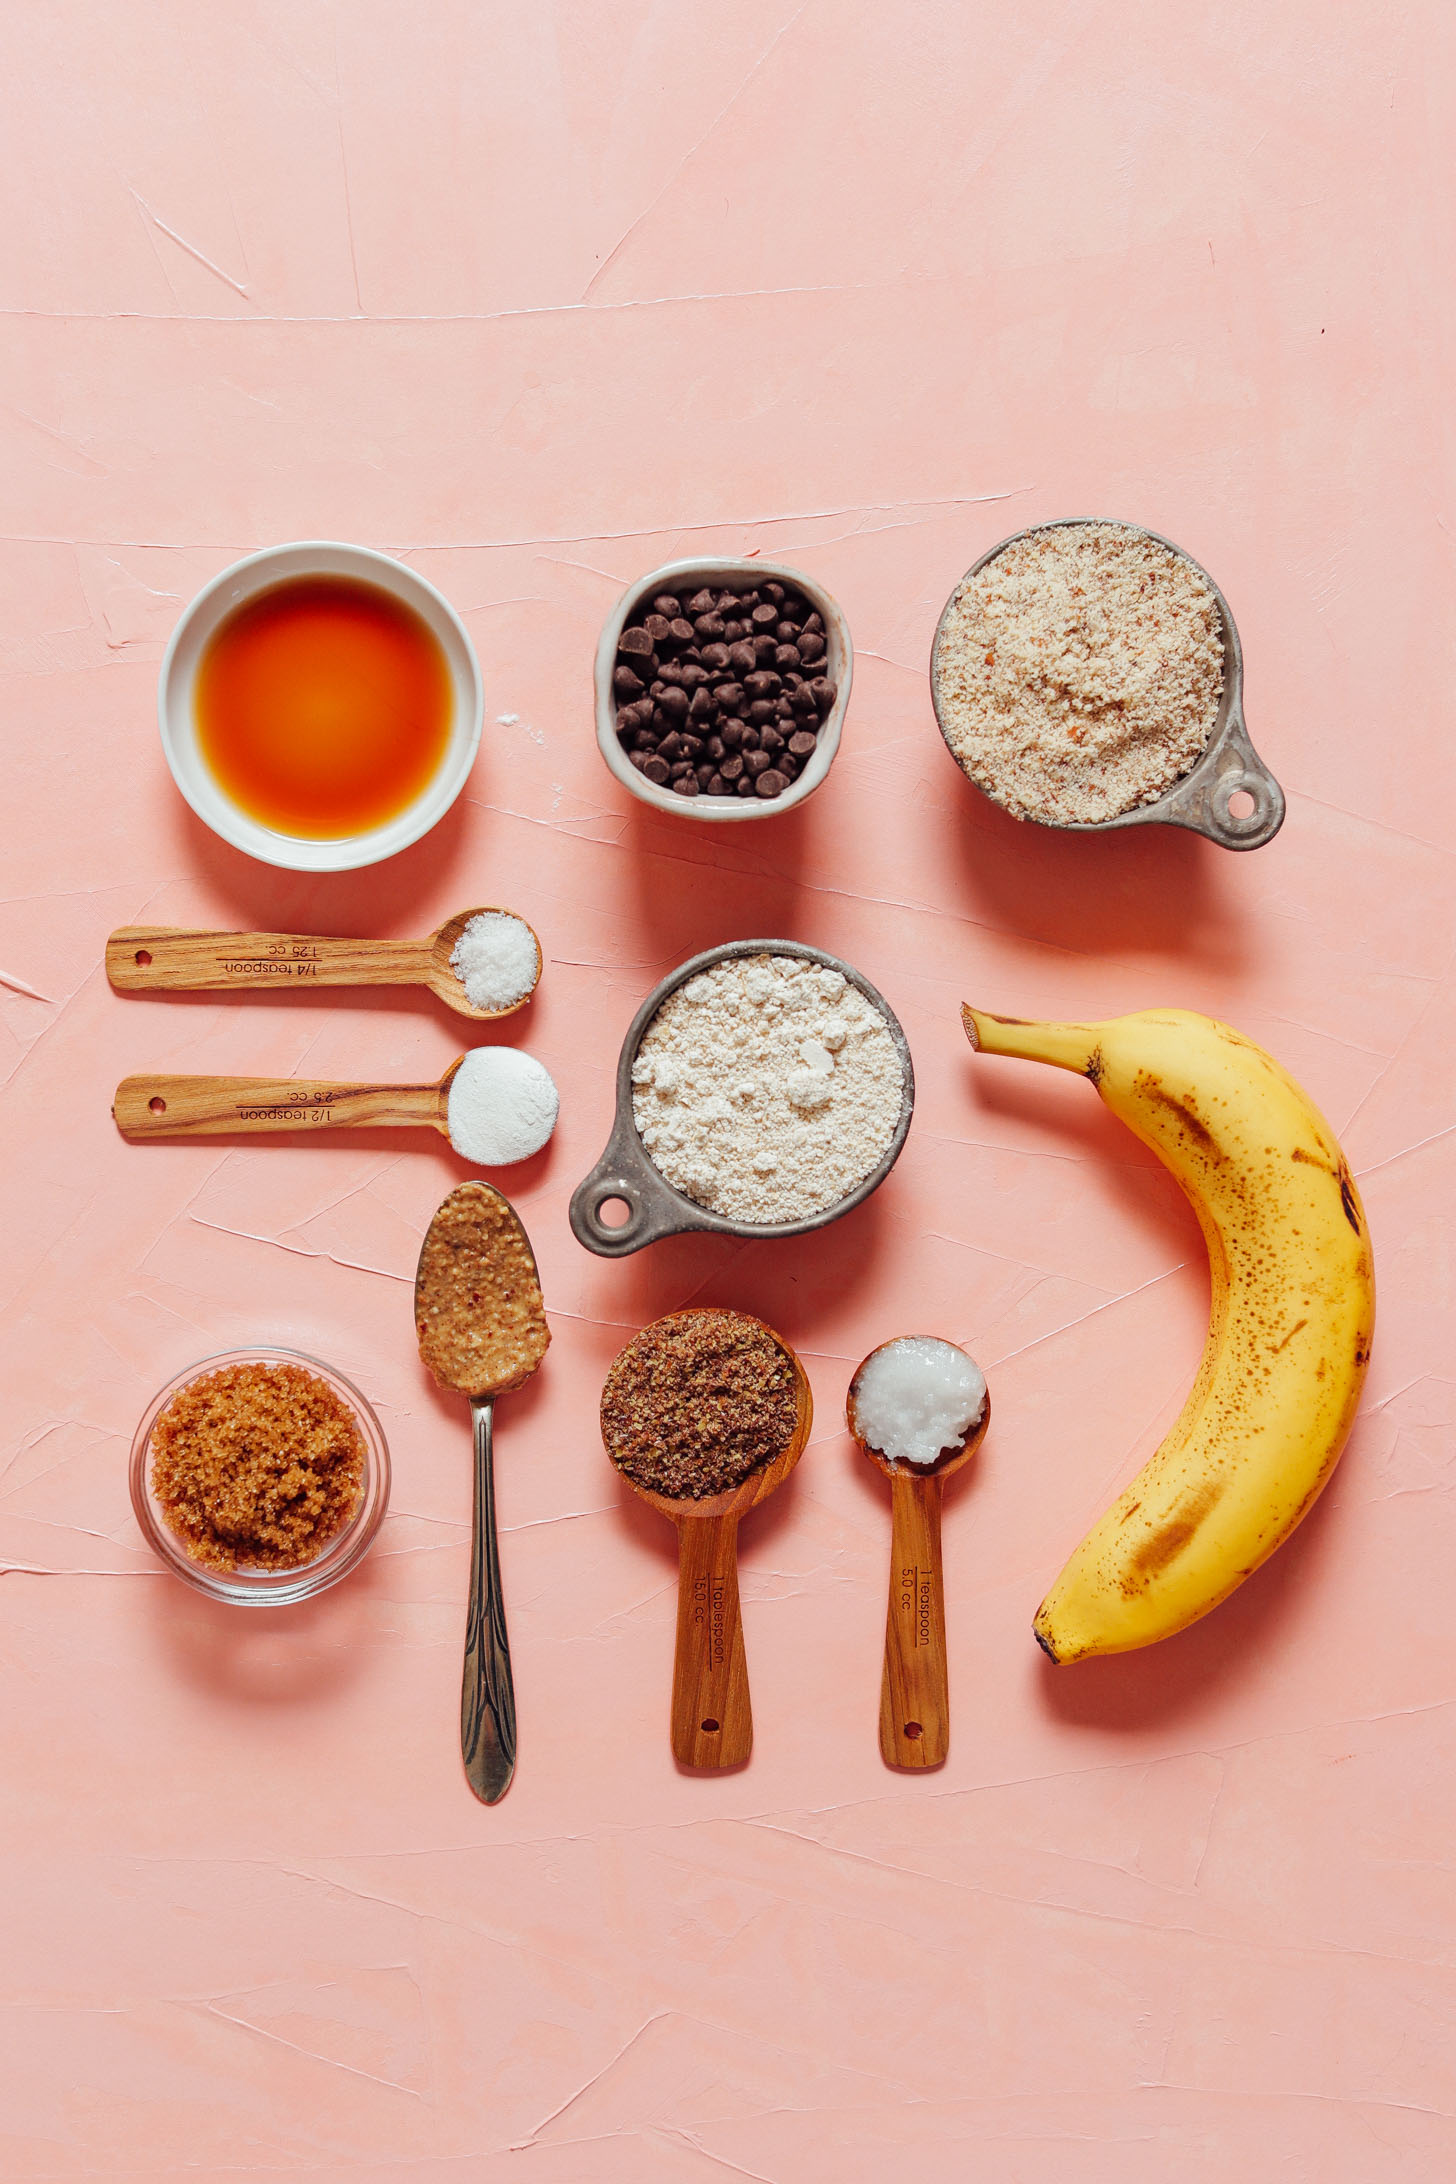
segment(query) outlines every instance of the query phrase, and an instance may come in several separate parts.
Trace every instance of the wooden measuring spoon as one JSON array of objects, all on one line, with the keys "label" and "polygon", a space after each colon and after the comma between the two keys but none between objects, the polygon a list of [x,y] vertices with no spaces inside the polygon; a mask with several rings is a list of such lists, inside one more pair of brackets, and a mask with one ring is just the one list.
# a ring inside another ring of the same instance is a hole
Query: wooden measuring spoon
[{"label": "wooden measuring spoon", "polygon": [[[670,1314],[643,1330],[634,1342],[668,1333],[683,1322],[710,1319],[739,1320],[768,1333],[793,1365],[794,1411],[788,1441],[768,1463],[729,1490],[701,1499],[658,1493],[621,1470],[603,1405],[603,1439],[625,1483],[676,1526],[679,1546],[678,1606],[671,1713],[671,1745],[675,1759],[683,1766],[701,1769],[735,1768],[748,1760],[752,1745],[751,1705],[741,1625],[737,1567],[737,1535],[740,1518],[781,1485],[803,1453],[812,1421],[812,1395],[800,1361],[785,1340],[750,1315],[703,1310]],[[619,1366],[634,1348],[630,1343],[617,1362]]]},{"label": "wooden measuring spoon", "polygon": [[449,1193],[430,1222],[421,1250],[414,1291],[416,1329],[422,1359],[441,1388],[467,1396],[471,1403],[474,1443],[472,1555],[461,1702],[462,1758],[473,1794],[488,1804],[500,1800],[512,1779],[517,1751],[514,1693],[498,1557],[493,1478],[493,1410],[495,1399],[524,1385],[543,1359],[550,1340],[533,1252],[519,1218],[504,1196],[485,1183],[467,1182]]},{"label": "wooden measuring spoon", "polygon": [[[458,1013],[481,1021],[509,1016],[531,999],[536,983],[521,1000],[499,1010],[474,1007],[449,959],[467,923],[483,911],[471,908],[450,919],[424,940],[342,939],[297,934],[235,933],[163,927],[124,927],[110,934],[106,949],[106,971],[112,986],[125,991],[297,990],[299,986],[423,985]],[[530,927],[537,949],[537,982],[542,961],[539,939]]]},{"label": "wooden measuring spoon", "polygon": [[879,1730],[881,1755],[887,1767],[921,1771],[944,1764],[949,1744],[949,1712],[941,1538],[943,1480],[969,1460],[984,1438],[990,1415],[989,1392],[962,1442],[941,1451],[929,1465],[892,1460],[870,1444],[860,1431],[856,1405],[860,1380],[871,1360],[891,1346],[886,1343],[863,1360],[850,1383],[846,1406],[848,1429],[860,1448],[890,1479],[892,1491],[892,1545]]},{"label": "wooden measuring spoon", "polygon": [[117,1087],[112,1112],[121,1135],[134,1141],[196,1135],[258,1134],[336,1126],[432,1127],[448,1137],[449,1086],[466,1057],[460,1055],[437,1083],[418,1085],[343,1084],[309,1080],[175,1075],[138,1075],[127,1078]]}]

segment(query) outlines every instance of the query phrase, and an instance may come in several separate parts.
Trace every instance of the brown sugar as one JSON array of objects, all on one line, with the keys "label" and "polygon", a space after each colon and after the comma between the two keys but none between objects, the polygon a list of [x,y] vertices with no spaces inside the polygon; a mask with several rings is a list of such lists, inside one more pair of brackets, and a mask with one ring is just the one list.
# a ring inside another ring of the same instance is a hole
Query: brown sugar
[{"label": "brown sugar", "polygon": [[191,1559],[216,1569],[295,1569],[314,1560],[357,1509],[365,1479],[366,1447],[354,1413],[329,1384],[300,1366],[250,1362],[221,1368],[181,1388],[156,1421],[150,1437],[151,1486],[165,1522]]},{"label": "brown sugar", "polygon": [[422,1249],[414,1288],[416,1329],[422,1358],[441,1387],[479,1397],[502,1394],[522,1386],[540,1364],[550,1340],[533,1252],[517,1215],[504,1196],[486,1183],[470,1182],[455,1188],[432,1218]]},{"label": "brown sugar", "polygon": [[617,1468],[639,1485],[671,1498],[701,1499],[730,1490],[773,1461],[792,1442],[799,1414],[795,1360],[770,1329],[754,1318],[730,1311],[706,1309],[674,1314],[643,1329],[621,1351],[608,1372],[601,1404],[602,1435]]}]

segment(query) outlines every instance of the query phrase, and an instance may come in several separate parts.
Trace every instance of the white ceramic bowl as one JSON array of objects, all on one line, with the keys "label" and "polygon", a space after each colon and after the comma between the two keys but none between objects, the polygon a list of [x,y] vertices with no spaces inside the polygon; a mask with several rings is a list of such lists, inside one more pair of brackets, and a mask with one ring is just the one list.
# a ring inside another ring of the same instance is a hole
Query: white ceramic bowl
[{"label": "white ceramic bowl", "polygon": [[[658,810],[697,821],[735,823],[772,818],[802,803],[822,783],[837,752],[852,681],[852,648],[846,618],[831,595],[800,570],[753,559],[688,559],[664,565],[636,581],[622,596],[603,627],[595,662],[596,737],[604,760],[616,779],[640,800]],[[706,586],[742,592],[754,589],[768,578],[797,589],[822,617],[826,638],[825,671],[837,688],[834,703],[819,730],[817,747],[799,777],[776,799],[709,796],[684,797],[648,781],[630,762],[615,733],[618,704],[612,685],[621,633],[636,612],[659,592],[685,593]]]},{"label": "white ceramic bowl", "polygon": [[[163,750],[177,787],[194,812],[223,839],[264,863],[299,871],[341,871],[373,864],[411,845],[440,820],[462,790],[480,745],[484,699],[479,664],[466,628],[444,597],[422,577],[389,556],[355,545],[325,541],[305,541],[267,548],[234,564],[205,587],[186,608],[172,636],[161,669],[158,703]],[[313,839],[277,833],[243,811],[227,797],[203,759],[197,740],[194,699],[197,664],[210,637],[228,613],[260,592],[289,579],[317,575],[350,578],[376,586],[415,612],[437,638],[447,662],[453,697],[451,732],[442,765],[421,795],[385,825],[341,838]]]}]

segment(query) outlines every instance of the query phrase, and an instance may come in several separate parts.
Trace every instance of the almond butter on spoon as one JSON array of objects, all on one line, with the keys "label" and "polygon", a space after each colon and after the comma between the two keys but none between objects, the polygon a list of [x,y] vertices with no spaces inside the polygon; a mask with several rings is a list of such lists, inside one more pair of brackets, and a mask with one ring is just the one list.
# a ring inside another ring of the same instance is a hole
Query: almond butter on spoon
[{"label": "almond butter on spoon", "polygon": [[468,1182],[451,1192],[434,1214],[422,1246],[415,1282],[415,1322],[421,1357],[440,1387],[470,1399],[474,1434],[472,1553],[461,1704],[462,1756],[470,1788],[485,1803],[502,1798],[513,1776],[516,1750],[515,1704],[498,1554],[494,1499],[493,1410],[497,1397],[521,1388],[538,1367],[550,1342],[534,1255],[519,1218],[505,1197],[485,1183]]}]

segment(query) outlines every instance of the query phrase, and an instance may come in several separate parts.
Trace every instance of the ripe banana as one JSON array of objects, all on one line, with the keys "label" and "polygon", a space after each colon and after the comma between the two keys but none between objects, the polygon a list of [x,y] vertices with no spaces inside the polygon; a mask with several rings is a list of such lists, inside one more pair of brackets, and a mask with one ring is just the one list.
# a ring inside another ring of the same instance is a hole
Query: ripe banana
[{"label": "ripe banana", "polygon": [[1076,1550],[1039,1609],[1033,1629],[1042,1648],[1057,1662],[1137,1648],[1180,1630],[1212,1609],[1277,1548],[1305,1515],[1334,1468],[1355,1416],[1370,1353],[1374,1316],[1373,1261],[1360,1198],[1333,1133],[1301,1089],[1268,1053],[1223,1023],[1183,1010],[1154,1010],[1091,1024],[1025,1022],[967,1008],[962,1011],[967,1036],[978,1051],[1042,1061],[1085,1074],[1110,1108],[1169,1166],[1199,1216],[1210,1260],[1212,1313],[1202,1362],[1181,1415],[1147,1465]]}]

